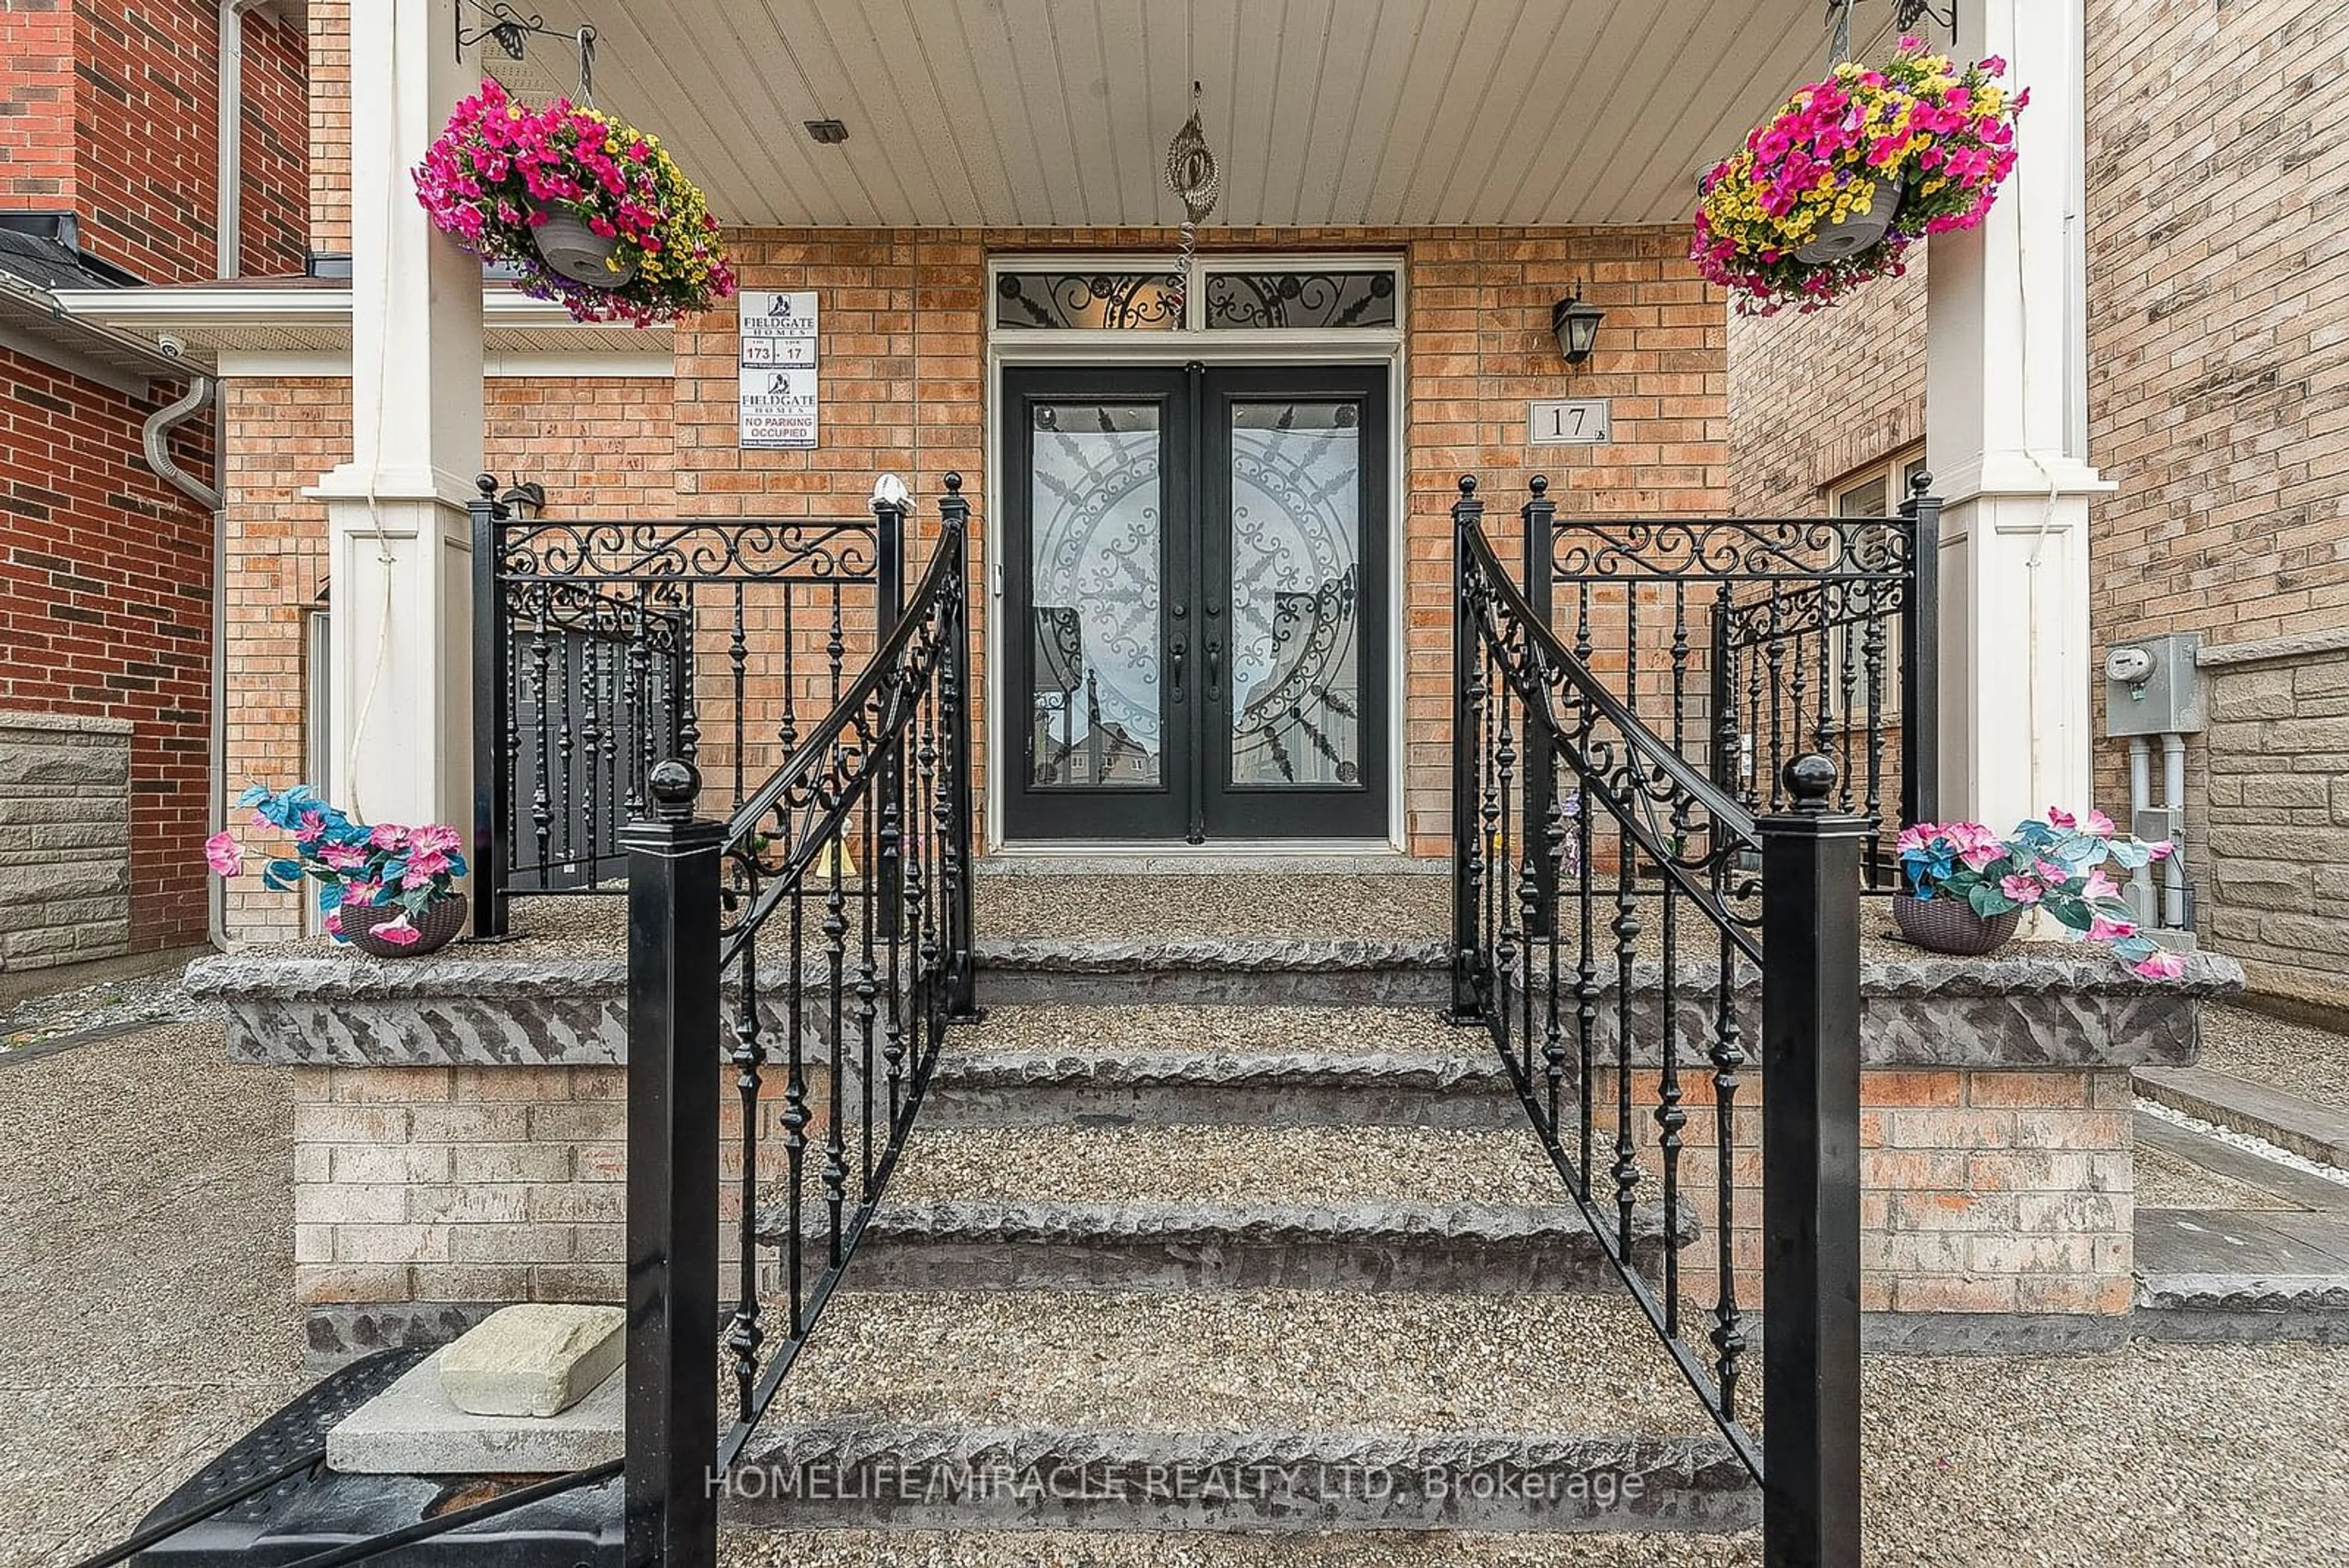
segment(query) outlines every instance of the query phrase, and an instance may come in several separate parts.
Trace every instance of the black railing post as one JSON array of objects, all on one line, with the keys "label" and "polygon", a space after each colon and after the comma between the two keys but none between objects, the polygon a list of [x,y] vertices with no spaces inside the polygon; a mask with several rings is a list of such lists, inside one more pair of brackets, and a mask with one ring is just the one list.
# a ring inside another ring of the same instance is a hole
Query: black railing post
[{"label": "black railing post", "polygon": [[511,860],[512,774],[506,739],[511,719],[510,628],[501,590],[499,524],[507,513],[497,498],[498,480],[486,472],[476,478],[478,494],[471,501],[472,598],[472,835],[471,864],[472,888],[471,927],[475,940],[502,937],[507,929],[504,885]]},{"label": "black railing post", "polygon": [[962,493],[963,475],[951,472],[944,477],[947,492],[940,505],[941,535],[937,548],[952,552],[953,573],[946,587],[947,647],[942,650],[941,706],[948,732],[946,760],[952,826],[944,863],[949,878],[947,909],[952,932],[947,993],[948,1017],[957,1022],[975,1021],[981,1015],[976,1002],[974,811],[968,561],[969,504]]},{"label": "black railing post", "polygon": [[690,763],[670,759],[650,770],[653,818],[632,823],[622,836],[628,858],[627,1149],[625,1560],[627,1568],[711,1568],[715,1559],[719,1494],[712,1473],[718,1445],[719,1209],[717,1164],[720,1046],[719,885],[725,824],[693,817],[700,777]]},{"label": "black railing post", "polygon": [[1860,1562],[1859,1048],[1858,926],[1861,847],[1874,828],[1868,818],[1828,812],[1837,773],[1829,758],[1812,753],[1787,763],[1782,779],[1793,811],[1762,818],[1762,1065],[1764,1187],[1764,1406],[1770,1422],[1763,1508],[1766,1568],[1857,1568]]},{"label": "black railing post", "polygon": [[1452,725],[1452,808],[1454,906],[1453,973],[1451,1019],[1457,1023],[1475,1023],[1484,1017],[1476,983],[1481,948],[1478,899],[1474,866],[1481,851],[1477,791],[1476,718],[1470,689],[1482,661],[1470,591],[1468,535],[1482,524],[1483,503],[1475,497],[1476,480],[1464,474],[1458,481],[1459,498],[1453,506],[1455,554]]},{"label": "black railing post", "polygon": [[[885,646],[902,618],[910,504],[902,486],[877,483],[871,504],[875,519],[875,569],[876,575],[875,649]],[[885,940],[900,935],[903,912],[903,856],[891,852],[879,864],[880,893],[876,934]],[[871,799],[876,802],[899,800],[900,769],[895,751],[883,763]]]},{"label": "black railing post", "polygon": [[[1523,506],[1523,575],[1526,597],[1544,630],[1552,628],[1552,533],[1556,504],[1547,496],[1547,478],[1537,474],[1530,480],[1531,497]],[[1523,741],[1525,755],[1525,804],[1523,819],[1529,842],[1537,842],[1547,826],[1556,789],[1554,748],[1547,726],[1528,719]],[[1554,928],[1557,887],[1557,868],[1543,856],[1533,857],[1537,901],[1528,909],[1528,937],[1547,936]]]},{"label": "black railing post", "polygon": [[1728,601],[1717,597],[1710,611],[1711,667],[1709,683],[1710,723],[1710,776],[1713,783],[1733,800],[1743,799],[1739,775],[1739,722],[1737,714],[1732,614]]},{"label": "black railing post", "polygon": [[1901,503],[1901,514],[1909,520],[1910,578],[1901,628],[1902,826],[1939,820],[1939,566],[1940,499],[1931,494],[1932,475],[1920,472],[1911,482],[1911,494]]}]

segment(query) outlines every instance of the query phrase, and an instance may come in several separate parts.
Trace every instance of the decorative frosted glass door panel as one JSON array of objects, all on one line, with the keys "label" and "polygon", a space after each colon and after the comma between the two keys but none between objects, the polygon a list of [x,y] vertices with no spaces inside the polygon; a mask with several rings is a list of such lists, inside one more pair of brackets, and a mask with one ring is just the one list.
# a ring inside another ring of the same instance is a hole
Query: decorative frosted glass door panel
[{"label": "decorative frosted glass door panel", "polygon": [[1388,427],[1384,367],[1192,368],[1006,370],[998,422],[1004,437],[1003,597],[1007,828],[1011,838],[1216,841],[1277,837],[1382,839],[1389,825],[1392,575],[1387,537]]},{"label": "decorative frosted glass door panel", "polygon": [[1361,453],[1359,404],[1350,401],[1232,402],[1230,410],[1232,713],[1226,748],[1229,783],[1236,785],[1361,787]]},{"label": "decorative frosted glass door panel", "polygon": [[1164,602],[1163,437],[1161,409],[1154,404],[1059,401],[1033,405],[1028,574],[1034,646],[1030,783],[1035,787],[1156,788],[1165,783],[1165,688],[1161,628]]}]

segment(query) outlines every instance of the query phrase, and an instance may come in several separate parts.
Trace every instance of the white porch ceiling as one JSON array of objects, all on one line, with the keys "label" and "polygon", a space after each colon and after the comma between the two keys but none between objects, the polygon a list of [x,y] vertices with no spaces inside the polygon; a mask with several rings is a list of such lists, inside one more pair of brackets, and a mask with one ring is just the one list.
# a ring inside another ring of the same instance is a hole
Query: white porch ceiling
[{"label": "white porch ceiling", "polygon": [[[663,137],[728,223],[785,225],[1164,225],[1182,219],[1163,176],[1165,145],[1187,114],[1190,82],[1204,83],[1204,124],[1224,175],[1217,224],[1393,225],[1623,223],[1676,221],[1693,210],[1693,176],[1826,56],[1821,0],[556,0],[547,26],[596,27],[595,101]],[[574,65],[542,38],[520,68],[492,52],[496,73],[527,91],[572,88]],[[844,145],[813,144],[802,122],[832,117],[847,125]]]}]

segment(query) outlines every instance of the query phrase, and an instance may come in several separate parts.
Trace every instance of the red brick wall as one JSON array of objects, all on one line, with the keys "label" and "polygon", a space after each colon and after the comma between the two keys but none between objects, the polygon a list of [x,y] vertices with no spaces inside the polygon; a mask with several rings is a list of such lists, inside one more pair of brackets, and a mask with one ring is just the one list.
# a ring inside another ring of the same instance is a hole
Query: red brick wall
[{"label": "red brick wall", "polygon": [[303,26],[261,12],[245,17],[243,36],[240,269],[249,276],[302,272],[308,252],[308,116],[307,44]]},{"label": "red brick wall", "polygon": [[[131,792],[131,943],[139,950],[197,942],[205,936],[207,902],[201,844],[209,826],[207,767],[212,555],[210,515],[149,472],[139,456],[140,423],[163,400],[135,398],[82,380],[8,349],[0,349],[0,709],[112,717],[133,723]],[[209,442],[197,436],[174,441],[175,457],[199,476],[210,473]]]},{"label": "red brick wall", "polygon": [[0,140],[0,205],[17,210],[61,209],[70,203],[75,180],[72,125],[73,17],[61,0],[0,0],[0,121],[8,130]]},{"label": "red brick wall", "polygon": [[[7,0],[0,5],[0,119],[10,131],[0,142],[0,203],[15,209],[73,211],[83,220],[84,243],[92,252],[158,283],[212,278],[216,268],[217,117],[220,37],[217,6],[208,0]],[[303,28],[265,13],[244,21],[240,264],[247,274],[299,272],[306,251],[309,149],[306,38]]]}]

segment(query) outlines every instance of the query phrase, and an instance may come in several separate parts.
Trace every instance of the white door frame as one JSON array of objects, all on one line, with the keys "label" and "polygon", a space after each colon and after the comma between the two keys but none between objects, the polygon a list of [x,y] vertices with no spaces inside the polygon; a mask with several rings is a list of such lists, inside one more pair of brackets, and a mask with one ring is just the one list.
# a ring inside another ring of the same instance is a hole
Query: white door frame
[{"label": "white door frame", "polygon": [[[1391,267],[1396,278],[1396,327],[1350,329],[993,330],[991,315],[997,278],[1003,271],[1137,271],[1165,266],[1163,257],[1071,253],[989,257],[987,280],[987,360],[984,396],[984,547],[980,590],[985,598],[986,742],[988,763],[983,851],[1097,853],[1106,846],[1090,841],[1007,844],[1005,831],[1008,674],[1000,613],[1004,571],[1004,483],[1000,411],[1003,370],[1011,366],[1127,366],[1343,364],[1387,369],[1389,409],[1389,612],[1393,631],[1389,671],[1389,785],[1387,849],[1407,852],[1408,505],[1405,475],[1408,417],[1405,330],[1408,320],[1404,263],[1399,254],[1338,255],[1292,252],[1197,257],[1192,265],[1194,310],[1203,292],[1197,284],[1207,271],[1319,271]],[[1155,840],[1138,846],[1154,855],[1361,851],[1363,843],[1222,841],[1197,847]]]}]

